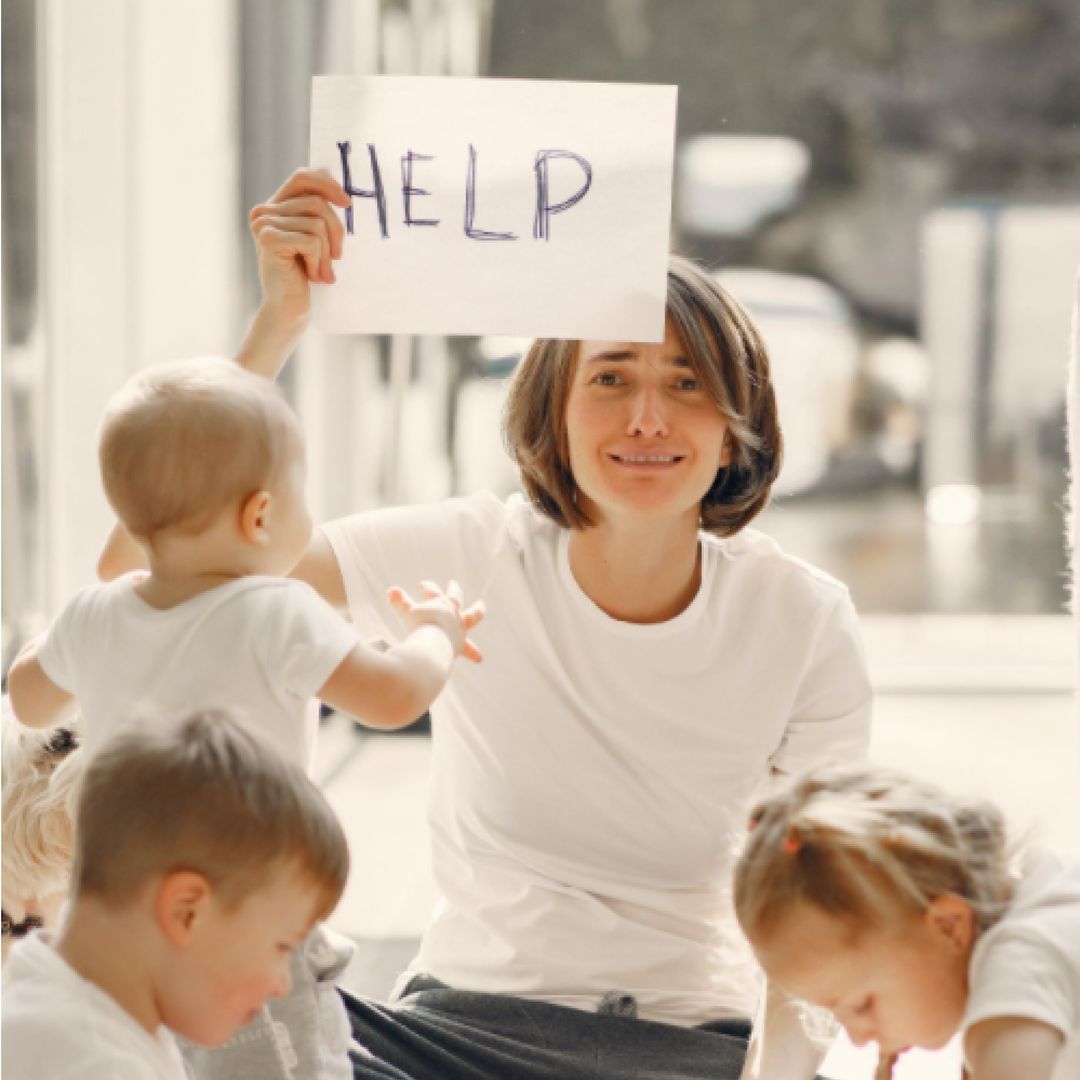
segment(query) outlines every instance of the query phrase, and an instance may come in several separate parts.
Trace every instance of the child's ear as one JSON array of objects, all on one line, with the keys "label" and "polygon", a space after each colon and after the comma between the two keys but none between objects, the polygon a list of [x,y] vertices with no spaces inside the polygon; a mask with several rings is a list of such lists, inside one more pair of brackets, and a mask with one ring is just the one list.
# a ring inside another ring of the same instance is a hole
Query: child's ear
[{"label": "child's ear", "polygon": [[956,894],[946,893],[935,898],[924,913],[927,927],[944,941],[950,949],[958,953],[965,953],[970,949],[975,931],[973,910],[969,902]]},{"label": "child's ear", "polygon": [[198,927],[200,919],[204,918],[211,899],[211,891],[209,883],[203,875],[193,871],[174,871],[165,875],[158,886],[154,908],[155,917],[161,930],[177,949],[185,948]]},{"label": "child's ear", "polygon": [[261,545],[269,543],[269,526],[271,502],[271,494],[265,490],[259,490],[248,496],[242,504],[240,520],[241,530],[245,538],[250,542]]}]

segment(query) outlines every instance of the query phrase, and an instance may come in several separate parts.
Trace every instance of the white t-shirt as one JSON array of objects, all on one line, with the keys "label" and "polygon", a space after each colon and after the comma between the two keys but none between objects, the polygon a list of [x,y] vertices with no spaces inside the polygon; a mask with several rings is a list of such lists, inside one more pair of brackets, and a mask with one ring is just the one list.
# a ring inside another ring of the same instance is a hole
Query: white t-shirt
[{"label": "white t-shirt", "polygon": [[82,735],[89,751],[96,749],[117,724],[131,717],[189,714],[205,707],[227,708],[246,718],[292,759],[310,765],[317,725],[317,710],[308,707],[312,697],[358,641],[354,630],[306,584],[286,579],[250,575],[211,589],[167,610],[152,609],[135,591],[139,573],[81,590],[65,607],[49,629],[37,655],[42,669],[55,684],[78,697]]},{"label": "white t-shirt", "polygon": [[402,631],[383,594],[388,583],[413,588],[421,578],[460,580],[468,600],[485,598],[489,614],[474,634],[485,662],[458,665],[434,708],[433,773],[428,815],[440,902],[410,972],[427,972],[456,988],[504,993],[592,1010],[610,990],[634,994],[642,1017],[686,1025],[752,1013],[758,990],[756,974],[735,927],[729,897],[733,852],[745,836],[747,802],[771,766],[793,771],[824,756],[855,757],[866,752],[871,696],[854,613],[845,587],[782,552],[771,539],[749,530],[728,541],[702,535],[702,585],[687,610],[663,624],[638,625],[612,620],[584,594],[569,571],[568,532],[516,496],[503,503],[488,493],[428,506],[389,509],[351,517],[324,527],[340,565],[354,622],[361,633],[397,639]]},{"label": "white t-shirt", "polygon": [[3,967],[2,1038],[2,1072],[4,1080],[187,1080],[187,1075],[171,1032],[162,1026],[151,1036],[117,1002],[70,967],[50,944],[46,935],[39,932],[14,945]]},{"label": "white t-shirt", "polygon": [[969,996],[962,1025],[964,1032],[979,1022],[995,1018],[1013,1017],[1037,1020],[1056,1028],[1067,1041],[1055,1065],[1054,1080],[1076,1080],[1080,1075],[1080,862],[1067,862],[1047,851],[1033,851],[1026,860],[1023,877],[1007,913],[976,942],[969,968]]}]

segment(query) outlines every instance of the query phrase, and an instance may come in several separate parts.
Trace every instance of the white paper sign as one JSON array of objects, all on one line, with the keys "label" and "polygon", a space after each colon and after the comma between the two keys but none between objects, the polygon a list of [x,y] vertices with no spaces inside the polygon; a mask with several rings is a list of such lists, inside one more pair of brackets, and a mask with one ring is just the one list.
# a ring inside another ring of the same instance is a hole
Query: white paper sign
[{"label": "white paper sign", "polygon": [[503,335],[650,341],[663,339],[676,100],[676,87],[516,80],[382,76],[362,78],[318,77],[313,80],[310,164],[327,170],[352,193],[342,260],[335,264],[336,285],[315,287],[314,316],[318,325],[331,332]]}]

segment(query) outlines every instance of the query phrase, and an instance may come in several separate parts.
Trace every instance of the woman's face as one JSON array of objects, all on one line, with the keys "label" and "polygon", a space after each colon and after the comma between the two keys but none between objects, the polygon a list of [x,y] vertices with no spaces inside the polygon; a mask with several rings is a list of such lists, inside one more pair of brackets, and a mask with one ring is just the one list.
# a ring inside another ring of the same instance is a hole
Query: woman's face
[{"label": "woman's face", "polygon": [[663,344],[605,341],[580,341],[566,412],[570,466],[583,508],[596,521],[609,522],[625,517],[692,518],[696,526],[701,501],[714,482],[718,469],[728,463],[727,422],[689,365],[682,342],[669,321]]}]

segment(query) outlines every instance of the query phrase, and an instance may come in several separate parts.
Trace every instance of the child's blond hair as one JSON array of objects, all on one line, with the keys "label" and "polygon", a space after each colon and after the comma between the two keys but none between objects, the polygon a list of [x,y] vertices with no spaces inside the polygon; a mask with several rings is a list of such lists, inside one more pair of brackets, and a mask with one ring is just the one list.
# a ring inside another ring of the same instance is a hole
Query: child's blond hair
[{"label": "child's blond hair", "polygon": [[1002,813],[989,803],[955,797],[922,780],[873,766],[826,766],[789,780],[752,810],[750,835],[735,868],[734,896],[737,918],[751,940],[769,933],[793,903],[804,901],[850,924],[854,932],[925,910],[938,895],[955,894],[971,904],[977,930],[985,930],[1001,916],[1011,896],[1010,856]]},{"label": "child's blond hair", "polygon": [[323,917],[334,908],[344,888],[350,866],[347,845],[340,823],[327,801],[299,766],[287,760],[268,742],[223,712],[205,711],[180,720],[155,719],[128,723],[86,762],[77,805],[72,879],[75,897],[90,895],[119,908],[136,900],[149,881],[183,869],[203,875],[226,908],[232,910],[280,871],[293,869],[319,890]]},{"label": "child's blond hair", "polygon": [[[951,893],[971,905],[976,932],[984,931],[1000,918],[1011,898],[1013,883],[1003,814],[988,802],[960,799],[916,778],[873,766],[824,766],[787,780],[751,811],[751,832],[735,868],[734,899],[737,918],[747,937],[756,942],[772,933],[793,904],[803,901],[846,923],[854,935],[923,913],[937,897]],[[897,1055],[880,1056],[874,1080],[890,1078]]]},{"label": "child's blond hair", "polygon": [[126,530],[134,537],[150,542],[158,532],[172,528],[191,534],[208,526],[230,503],[272,486],[285,468],[304,452],[298,420],[275,385],[222,358],[200,358],[150,367],[133,377],[109,402],[100,432],[99,457],[105,495]]}]

